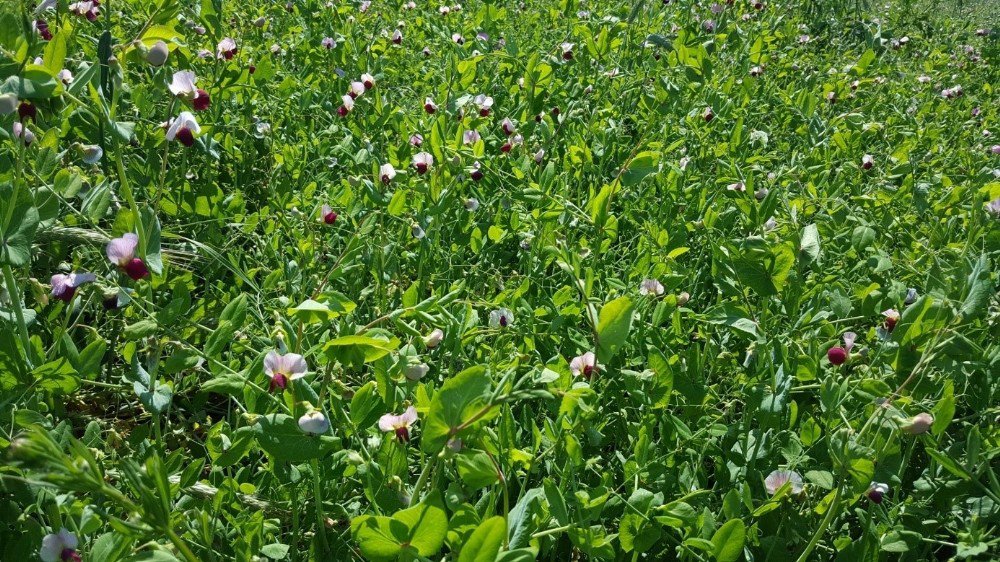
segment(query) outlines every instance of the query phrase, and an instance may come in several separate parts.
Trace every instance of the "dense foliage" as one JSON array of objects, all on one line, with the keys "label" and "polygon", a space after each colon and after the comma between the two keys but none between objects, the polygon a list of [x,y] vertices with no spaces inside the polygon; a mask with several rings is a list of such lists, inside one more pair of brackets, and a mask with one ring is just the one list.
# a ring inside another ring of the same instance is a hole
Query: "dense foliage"
[{"label": "dense foliage", "polygon": [[0,559],[57,561],[384,560],[523,561],[534,560],[987,560],[1000,558],[1000,311],[996,267],[1000,252],[1000,35],[961,15],[903,0],[873,7],[861,2],[536,0],[467,3],[173,0],[4,0],[0,16]]}]

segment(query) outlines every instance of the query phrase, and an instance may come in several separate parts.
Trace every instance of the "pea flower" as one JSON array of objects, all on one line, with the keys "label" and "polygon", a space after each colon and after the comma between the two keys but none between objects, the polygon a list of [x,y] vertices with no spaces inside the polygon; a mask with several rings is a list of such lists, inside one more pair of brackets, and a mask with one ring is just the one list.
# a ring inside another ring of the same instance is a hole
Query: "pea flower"
[{"label": "pea flower", "polygon": [[36,30],[43,40],[47,41],[51,41],[53,39],[53,35],[47,23],[44,19],[37,19],[34,23],[33,27]]},{"label": "pea flower", "polygon": [[380,417],[378,424],[381,431],[386,432],[394,432],[398,441],[402,443],[407,443],[410,439],[409,429],[417,420],[417,412],[414,406],[410,406],[401,414],[386,414]]},{"label": "pea flower", "polygon": [[452,41],[458,45],[463,45],[465,41],[463,36],[461,34],[457,33],[452,33]]},{"label": "pea flower", "polygon": [[897,323],[900,318],[900,315],[898,311],[894,309],[888,309],[882,312],[882,314],[885,318],[884,325],[886,332],[891,332],[895,327]]},{"label": "pea flower", "polygon": [[916,415],[905,422],[899,428],[905,433],[912,435],[924,434],[931,426],[934,420],[933,416],[928,413],[924,412]]},{"label": "pea flower", "polygon": [[908,288],[907,292],[904,298],[904,304],[909,305],[913,304],[917,300],[919,296],[918,292],[916,288]]},{"label": "pea flower", "polygon": [[575,376],[582,376],[588,380],[598,371],[596,357],[594,353],[589,351],[581,355],[575,357],[570,364],[570,369],[574,377]]},{"label": "pea flower", "polygon": [[425,112],[429,114],[434,114],[437,110],[437,106],[431,97],[426,97],[424,105]]},{"label": "pea flower", "polygon": [[19,104],[17,97],[11,93],[8,93],[0,95],[0,115],[7,115],[17,111]]},{"label": "pea flower", "polygon": [[342,96],[342,105],[338,109],[338,114],[340,117],[344,117],[353,109],[354,105],[354,98],[350,95],[346,94]]},{"label": "pea flower", "polygon": [[424,343],[427,347],[431,349],[435,348],[443,341],[444,337],[444,332],[440,329],[434,329],[432,332],[423,338]]},{"label": "pea flower", "polygon": [[42,562],[80,562],[81,558],[79,554],[76,550],[78,546],[78,540],[76,536],[67,529],[63,528],[57,533],[51,533],[44,536],[42,540],[42,544],[39,552],[39,556]]},{"label": "pea flower", "polygon": [[392,38],[392,42],[397,45],[400,45],[402,42],[403,36],[400,30],[396,29],[393,34]]},{"label": "pea flower", "polygon": [[642,295],[654,295],[656,296],[664,294],[664,286],[656,279],[647,278],[642,281],[639,288],[639,293]]},{"label": "pea flower", "polygon": [[151,66],[158,67],[162,66],[167,60],[169,56],[169,50],[167,44],[161,40],[155,43],[146,54],[146,60]]},{"label": "pea flower", "polygon": [[403,373],[406,378],[411,381],[417,381],[423,378],[429,371],[429,366],[425,363],[415,363],[413,364],[407,364],[403,369]]},{"label": "pea flower", "polygon": [[217,46],[217,58],[228,60],[231,60],[237,52],[237,47],[236,43],[232,38],[226,37],[219,42]]},{"label": "pea flower", "polygon": [[27,127],[20,122],[14,122],[12,129],[13,137],[16,139],[21,139],[23,143],[26,147],[31,145],[36,139],[35,134]]},{"label": "pea flower", "polygon": [[418,223],[415,222],[411,224],[411,234],[415,239],[420,240],[424,238],[426,234],[424,230]]},{"label": "pea flower", "polygon": [[412,146],[419,147],[423,144],[423,138],[421,134],[415,133],[410,136],[409,142]]},{"label": "pea flower", "polygon": [[86,283],[92,282],[96,280],[96,276],[91,273],[72,273],[68,274],[57,274],[52,276],[50,281],[51,289],[51,295],[67,303],[72,300],[78,288]]},{"label": "pea flower", "polygon": [[711,107],[706,107],[703,112],[702,115],[703,119],[707,122],[713,121],[714,117],[714,113]]},{"label": "pea flower", "polygon": [[463,135],[463,143],[466,145],[474,144],[481,139],[481,135],[475,130],[470,129],[465,131]]},{"label": "pea flower", "polygon": [[107,258],[133,280],[137,281],[149,275],[148,268],[142,259],[135,256],[135,252],[137,248],[139,240],[138,236],[133,233],[125,233],[122,237],[113,239],[108,244],[106,248],[106,254]]},{"label": "pea flower", "polygon": [[501,124],[501,128],[506,136],[510,136],[516,131],[516,127],[514,123],[508,118],[504,118]]},{"label": "pea flower", "polygon": [[472,180],[477,182],[482,180],[484,176],[484,173],[481,168],[481,164],[478,160],[473,164],[473,168],[470,173],[470,177]]},{"label": "pea flower", "polygon": [[467,211],[473,212],[477,210],[480,206],[480,202],[475,198],[469,198],[465,200],[464,205]]},{"label": "pea flower", "polygon": [[420,152],[413,156],[413,164],[418,174],[425,174],[433,164],[433,157],[430,153],[424,152]]},{"label": "pea flower", "polygon": [[329,37],[324,37],[321,42],[321,45],[328,50],[332,49],[336,47],[336,43],[333,38]]},{"label": "pea flower", "polygon": [[277,388],[283,390],[287,387],[289,380],[297,380],[302,378],[306,375],[308,368],[303,356],[294,353],[280,354],[275,351],[271,351],[265,356],[264,363],[264,372],[270,378],[269,387],[269,391],[273,392]]},{"label": "pea flower", "polygon": [[63,69],[57,74],[57,78],[65,85],[68,85],[72,83],[74,77],[71,71],[67,69]]},{"label": "pea flower", "polygon": [[348,95],[355,99],[361,96],[366,90],[366,89],[363,83],[359,81],[354,81],[350,83],[348,91]]},{"label": "pea flower", "polygon": [[166,136],[167,140],[171,141],[176,140],[180,142],[186,147],[191,147],[195,141],[195,135],[200,134],[201,130],[193,114],[187,111],[183,111],[174,119],[170,120]]},{"label": "pea flower", "polygon": [[301,430],[306,433],[312,435],[318,435],[327,432],[330,427],[330,423],[323,413],[317,410],[313,410],[305,414],[299,418],[298,423]]},{"label": "pea flower", "polygon": [[491,109],[494,102],[493,98],[482,94],[478,94],[474,99],[474,103],[479,107],[479,115],[482,117],[486,117],[490,115]]},{"label": "pea flower", "polygon": [[374,76],[368,73],[363,73],[360,80],[364,86],[365,90],[371,90],[375,85],[375,80]]},{"label": "pea flower", "polygon": [[856,334],[853,332],[846,332],[843,336],[844,346],[836,346],[829,349],[827,356],[831,364],[838,366],[844,363],[848,360],[852,348],[856,339]]},{"label": "pea flower", "polygon": [[92,22],[96,20],[100,13],[98,1],[93,0],[91,1],[82,1],[69,4],[68,9],[69,12],[79,16],[83,17]]},{"label": "pea flower", "polygon": [[1000,197],[993,200],[986,204],[986,211],[996,218],[1000,218]]},{"label": "pea flower", "polygon": [[382,183],[386,185],[390,184],[396,175],[396,171],[391,163],[385,163],[380,166],[379,172]]},{"label": "pea flower", "polygon": [[869,500],[876,504],[881,504],[885,495],[889,493],[890,487],[886,484],[873,481],[866,493]]},{"label": "pea flower", "polygon": [[99,162],[103,156],[103,149],[98,145],[86,145],[79,148],[84,162],[89,165],[93,165]]},{"label": "pea flower", "polygon": [[190,70],[181,70],[173,74],[171,83],[168,87],[172,94],[179,97],[186,98],[192,98],[195,94],[197,90],[196,84],[197,80],[196,74]]},{"label": "pea flower", "polygon": [[561,44],[562,56],[564,60],[568,61],[573,59],[573,50],[574,44],[572,43],[565,42]]},{"label": "pea flower", "polygon": [[321,219],[325,224],[330,225],[334,225],[339,215],[333,210],[331,206],[324,204],[321,208]]},{"label": "pea flower", "polygon": [[874,159],[872,155],[868,154],[865,154],[862,159],[862,163],[861,167],[865,170],[868,170],[872,168],[874,163]]},{"label": "pea flower", "polygon": [[797,472],[785,470],[773,470],[766,478],[764,482],[766,491],[772,496],[780,489],[787,484],[790,484],[792,494],[797,495],[801,493],[803,489],[803,482],[801,477]]},{"label": "pea flower", "polygon": [[514,317],[512,312],[506,308],[501,308],[491,312],[489,316],[489,325],[493,328],[505,328],[514,323]]}]

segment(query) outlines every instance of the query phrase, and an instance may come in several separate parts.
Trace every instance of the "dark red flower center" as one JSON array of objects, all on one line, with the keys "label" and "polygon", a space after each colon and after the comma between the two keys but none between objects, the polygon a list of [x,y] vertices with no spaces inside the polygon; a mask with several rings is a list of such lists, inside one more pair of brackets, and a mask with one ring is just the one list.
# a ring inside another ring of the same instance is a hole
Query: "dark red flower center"
[{"label": "dark red flower center", "polygon": [[288,378],[282,373],[274,373],[271,378],[269,387],[269,391],[272,392],[276,389],[285,390],[287,386],[288,382]]},{"label": "dark red flower center", "polygon": [[130,262],[123,267],[124,272],[133,280],[137,281],[144,278],[149,275],[149,271],[143,260],[139,258],[133,258]]},{"label": "dark red flower center", "polygon": [[423,163],[418,163],[414,166],[419,174],[425,174],[428,168],[427,164]]},{"label": "dark red flower center", "polygon": [[508,323],[508,319],[505,315],[501,315],[499,321],[499,325],[502,327],[507,327]]},{"label": "dark red flower center", "polygon": [[194,136],[191,130],[187,127],[183,127],[176,132],[175,138],[180,142],[186,147],[190,147],[194,144],[195,140]]},{"label": "dark red flower center", "polygon": [[198,89],[196,92],[196,95],[192,102],[193,108],[197,111],[203,111],[209,108],[211,100],[208,92],[202,89]]},{"label": "dark red flower center", "polygon": [[62,293],[55,297],[67,303],[72,300],[75,295],[76,291],[76,287],[66,287]]},{"label": "dark red flower center", "polygon": [[838,366],[846,362],[848,355],[847,350],[842,347],[837,346],[832,348],[828,352],[828,358],[831,364]]},{"label": "dark red flower center", "polygon": [[67,548],[62,551],[60,555],[60,559],[67,562],[81,562],[81,558],[75,549]]},{"label": "dark red flower center", "polygon": [[338,217],[338,213],[332,211],[324,215],[323,219],[325,223],[329,225],[333,225],[336,221]]},{"label": "dark red flower center", "polygon": [[408,443],[410,439],[409,431],[407,427],[399,427],[395,429],[395,434],[398,441],[402,443]]}]

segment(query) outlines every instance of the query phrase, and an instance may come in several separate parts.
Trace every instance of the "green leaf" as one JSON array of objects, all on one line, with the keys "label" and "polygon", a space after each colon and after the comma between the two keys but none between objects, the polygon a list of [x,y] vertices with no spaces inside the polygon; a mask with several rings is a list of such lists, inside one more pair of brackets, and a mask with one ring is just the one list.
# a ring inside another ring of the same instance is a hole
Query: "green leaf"
[{"label": "green leaf", "polygon": [[602,363],[609,363],[620,350],[627,340],[632,324],[632,314],[634,305],[630,298],[623,296],[609,302],[602,307],[599,314],[597,329],[597,336],[598,348],[597,352],[598,360]]},{"label": "green leaf", "polygon": [[638,183],[647,176],[658,171],[659,165],[660,153],[653,151],[645,151],[639,153],[629,162],[627,170],[622,174],[622,185],[627,186],[632,186]]},{"label": "green leaf", "polygon": [[986,255],[982,255],[976,263],[967,279],[967,295],[961,306],[960,313],[966,319],[978,317],[985,314],[990,295],[994,293],[993,284],[990,278],[990,265]]},{"label": "green leaf", "polygon": [[350,415],[352,423],[361,431],[373,424],[381,412],[385,412],[385,406],[383,401],[377,391],[377,385],[374,381],[370,381],[357,390],[351,400],[350,409]]},{"label": "green leaf", "polygon": [[714,534],[711,540],[714,547],[713,554],[718,562],[734,562],[740,558],[742,554],[746,533],[745,523],[739,519],[731,519],[719,528]]},{"label": "green leaf", "polygon": [[79,383],[77,372],[66,358],[62,358],[46,363],[34,369],[32,374],[39,386],[46,391],[58,394],[67,394],[76,389]]},{"label": "green leaf", "polygon": [[[8,199],[0,210],[5,214],[8,210],[7,205],[14,204],[16,208],[12,211],[10,224],[4,226],[0,224],[0,264],[8,264],[15,267],[24,266],[30,262],[31,254],[31,245],[33,241],[35,232],[39,222],[39,215],[37,209],[29,202],[18,205]],[[0,193],[0,197],[11,197],[5,193]]]},{"label": "green leaf", "polygon": [[272,543],[264,546],[261,549],[261,554],[273,560],[280,560],[285,559],[290,549],[289,545],[278,543]]},{"label": "green leaf", "polygon": [[803,229],[799,249],[800,257],[807,263],[812,263],[819,259],[820,255],[820,241],[817,224],[810,224]]},{"label": "green leaf", "polygon": [[356,518],[352,521],[351,528],[352,537],[366,558],[374,562],[391,561],[404,551],[402,544],[408,540],[409,530],[406,524],[391,517],[366,515]]},{"label": "green leaf", "polygon": [[463,482],[474,490],[489,486],[497,482],[499,478],[496,467],[485,452],[474,450],[466,450],[456,455],[455,460],[458,473]]},{"label": "green leaf", "polygon": [[128,382],[132,382],[134,391],[138,396],[144,407],[151,412],[158,415],[164,412],[169,406],[172,400],[173,390],[171,386],[160,382],[151,375],[138,360],[138,353],[132,358],[132,368],[122,376]]},{"label": "green leaf", "polygon": [[320,302],[310,299],[305,301],[296,307],[288,308],[287,314],[294,316],[301,322],[305,324],[310,324],[326,322],[342,315],[348,314],[356,308],[356,304],[339,293],[334,293],[328,302]]},{"label": "green leaf", "polygon": [[399,512],[393,515],[393,519],[402,523],[408,528],[408,537],[406,542],[410,548],[414,548],[420,556],[427,557],[435,555],[442,547],[448,531],[448,519],[445,511],[440,493],[435,490],[415,506]]},{"label": "green leaf", "polygon": [[494,516],[482,522],[465,542],[461,549],[457,562],[494,562],[505,538],[507,529],[505,519],[500,516]]},{"label": "green leaf", "polygon": [[[461,372],[445,382],[434,395],[423,427],[422,448],[431,454],[441,450],[450,438],[461,436],[477,428],[488,420],[498,415],[498,407],[487,408],[491,381],[484,366],[475,366]],[[474,416],[479,416],[475,422],[471,421]]]},{"label": "green leaf", "polygon": [[359,335],[349,335],[330,340],[324,347],[325,354],[332,360],[339,361],[344,364],[352,364],[356,366],[375,361],[394,351],[400,342],[396,339],[388,340]]},{"label": "green leaf", "polygon": [[971,475],[960,465],[952,457],[932,448],[925,448],[927,453],[944,468],[954,475],[964,480],[971,480]]},{"label": "green leaf", "polygon": [[296,419],[286,414],[271,414],[259,417],[254,427],[258,443],[262,449],[277,460],[292,462],[301,462],[322,457],[337,448],[340,440],[328,435],[313,435],[307,434],[300,429]]},{"label": "green leaf", "polygon": [[737,305],[730,303],[726,303],[709,310],[706,314],[706,321],[713,324],[724,325],[750,336],[755,339],[759,339],[759,334],[757,328],[757,323],[750,319],[746,311]]}]

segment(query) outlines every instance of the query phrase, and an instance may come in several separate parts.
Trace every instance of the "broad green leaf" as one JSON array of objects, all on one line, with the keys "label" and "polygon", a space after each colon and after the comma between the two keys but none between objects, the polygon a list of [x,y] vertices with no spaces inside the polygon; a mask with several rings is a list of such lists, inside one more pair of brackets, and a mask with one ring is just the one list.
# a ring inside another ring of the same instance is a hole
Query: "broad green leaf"
[{"label": "broad green leaf", "polygon": [[741,519],[731,519],[721,526],[714,534],[711,540],[713,545],[713,553],[717,562],[734,562],[740,558],[742,554],[746,533],[745,525]]},{"label": "broad green leaf", "polygon": [[506,520],[499,516],[494,516],[482,522],[462,546],[457,562],[494,562],[506,536]]},{"label": "broad green leaf", "polygon": [[491,382],[485,367],[475,366],[461,372],[445,382],[440,389],[435,392],[423,427],[422,448],[431,454],[442,449],[449,439],[460,436],[475,429],[481,424],[497,415],[499,408],[489,406],[489,393]]},{"label": "broad green leaf", "polygon": [[311,435],[304,432],[299,427],[296,419],[286,414],[271,414],[259,417],[255,426],[257,441],[262,449],[277,460],[292,462],[300,462],[322,457],[338,448],[339,440],[327,434],[321,435]]},{"label": "broad green leaf", "polygon": [[623,296],[605,304],[600,310],[597,327],[598,359],[601,363],[609,363],[620,350],[627,340],[632,324],[632,314],[634,305],[630,298]]}]

